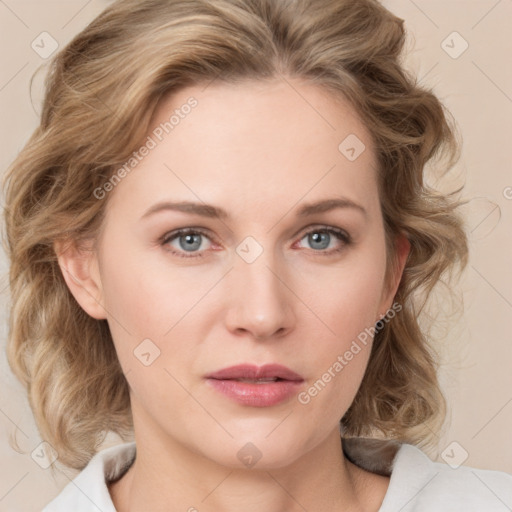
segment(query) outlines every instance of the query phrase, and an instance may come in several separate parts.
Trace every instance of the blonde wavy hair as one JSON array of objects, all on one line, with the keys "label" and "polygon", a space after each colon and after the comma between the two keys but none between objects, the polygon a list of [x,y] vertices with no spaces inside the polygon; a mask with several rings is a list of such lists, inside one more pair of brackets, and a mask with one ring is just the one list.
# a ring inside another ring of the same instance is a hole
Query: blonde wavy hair
[{"label": "blonde wavy hair", "polygon": [[450,169],[460,153],[453,119],[431,90],[420,86],[401,64],[405,36],[404,23],[375,0],[116,0],[51,60],[40,124],[5,175],[5,244],[10,263],[11,302],[7,354],[10,367],[24,385],[42,438],[57,450],[61,464],[81,470],[98,450],[107,432],[117,433],[124,441],[134,434],[128,384],[121,369],[106,320],[95,320],[84,312],[66,287],[54,249],[55,241],[96,239],[108,198],[98,200],[94,194],[133,153],[147,134],[152,114],[163,95],[190,85],[216,80],[233,83],[243,79],[264,80],[286,75],[304,79],[350,101],[372,135],[378,162],[378,184],[386,233],[389,274],[396,264],[394,239],[404,233],[412,246],[395,299],[403,309],[376,333],[367,370],[354,402],[340,422],[345,436],[383,437],[426,446],[445,418],[445,402],[438,383],[436,355],[417,320],[436,283],[467,265],[467,240],[463,224],[456,210],[461,202],[454,193],[441,194],[425,183],[425,164]]}]

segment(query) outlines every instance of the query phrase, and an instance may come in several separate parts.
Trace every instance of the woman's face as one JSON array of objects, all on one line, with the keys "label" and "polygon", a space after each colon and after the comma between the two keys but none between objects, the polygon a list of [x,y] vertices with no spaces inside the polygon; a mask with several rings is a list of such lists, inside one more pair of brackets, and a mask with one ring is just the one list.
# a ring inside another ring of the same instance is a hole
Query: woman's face
[{"label": "woman's face", "polygon": [[[137,442],[156,454],[164,446],[182,448],[227,466],[240,466],[259,459],[259,467],[278,467],[291,463],[332,436],[360,386],[370,352],[371,338],[353,345],[390,308],[396,286],[385,287],[385,236],[376,180],[376,162],[369,134],[347,103],[335,100],[320,88],[290,79],[229,85],[216,83],[186,88],[163,100],[156,111],[146,149],[138,152],[138,161],[111,191],[92,274],[98,286],[98,300],[102,307],[92,315],[107,318],[122,367],[130,387]],[[263,365],[276,365],[257,373]]]}]

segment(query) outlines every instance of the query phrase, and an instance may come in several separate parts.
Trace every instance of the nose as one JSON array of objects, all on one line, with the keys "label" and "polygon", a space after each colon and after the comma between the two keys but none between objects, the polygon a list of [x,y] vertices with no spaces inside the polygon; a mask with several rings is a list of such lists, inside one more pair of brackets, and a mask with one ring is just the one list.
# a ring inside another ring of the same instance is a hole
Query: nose
[{"label": "nose", "polygon": [[255,339],[264,340],[283,336],[293,330],[296,320],[293,299],[294,295],[290,289],[282,265],[278,269],[271,257],[266,257],[266,251],[255,261],[250,264],[240,258],[235,262],[234,267],[227,277],[227,285],[230,295],[226,317],[226,326],[229,331],[237,335],[248,334]]}]

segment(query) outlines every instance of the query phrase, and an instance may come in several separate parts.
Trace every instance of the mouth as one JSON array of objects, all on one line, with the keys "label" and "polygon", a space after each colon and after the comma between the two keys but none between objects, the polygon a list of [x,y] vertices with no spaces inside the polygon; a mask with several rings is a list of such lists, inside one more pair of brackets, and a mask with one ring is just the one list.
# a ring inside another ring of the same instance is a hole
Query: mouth
[{"label": "mouth", "polygon": [[256,407],[267,407],[279,404],[286,401],[296,394],[304,381],[300,375],[285,366],[274,364],[270,364],[259,367],[257,366],[244,364],[223,369],[206,376],[207,383],[226,397],[242,405]]},{"label": "mouth", "polygon": [[254,365],[242,364],[225,368],[208,375],[207,378],[222,380],[228,380],[247,381],[260,382],[265,381],[269,382],[274,381],[301,381],[305,380],[297,373],[282,365],[276,364],[267,364],[260,367]]},{"label": "mouth", "polygon": [[244,382],[248,383],[259,384],[271,382],[276,382],[285,380],[287,379],[273,378],[262,378],[260,379],[222,379],[225,380],[233,380],[239,382]]}]

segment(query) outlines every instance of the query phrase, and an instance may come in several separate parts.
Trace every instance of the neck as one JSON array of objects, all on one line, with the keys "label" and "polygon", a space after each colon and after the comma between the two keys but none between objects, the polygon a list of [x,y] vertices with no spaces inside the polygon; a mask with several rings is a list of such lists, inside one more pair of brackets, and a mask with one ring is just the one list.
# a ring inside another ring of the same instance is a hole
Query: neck
[{"label": "neck", "polygon": [[136,460],[126,474],[117,482],[109,486],[115,508],[120,512],[137,512],[143,510],[158,512],[186,511],[190,512],[217,511],[231,512],[237,510],[278,512],[284,510],[292,512],[361,511],[377,511],[387,489],[389,479],[365,471],[352,464],[344,457],[339,432],[334,431],[320,444],[300,458],[285,467],[257,469],[257,465],[250,469],[233,468],[220,465],[190,450],[180,443],[167,440],[163,446],[157,436],[138,435],[135,431],[137,451]]}]

